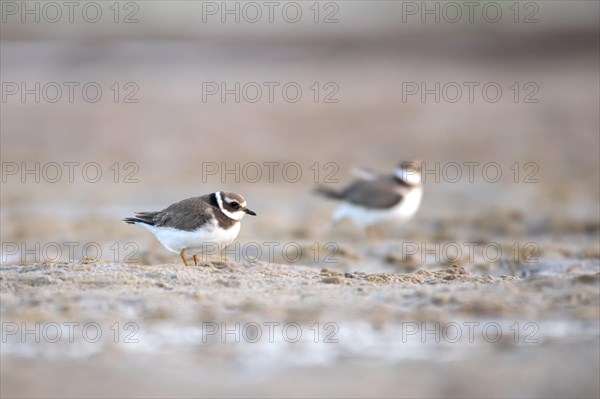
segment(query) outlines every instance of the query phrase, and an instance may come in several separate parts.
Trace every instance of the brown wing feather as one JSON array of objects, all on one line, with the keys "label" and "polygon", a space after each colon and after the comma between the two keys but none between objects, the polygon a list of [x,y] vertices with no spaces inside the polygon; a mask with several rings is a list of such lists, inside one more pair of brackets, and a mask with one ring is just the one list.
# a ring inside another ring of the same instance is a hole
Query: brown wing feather
[{"label": "brown wing feather", "polygon": [[376,209],[385,209],[393,206],[399,203],[403,198],[403,196],[395,190],[393,185],[382,179],[375,180],[361,180],[357,181],[348,187],[343,191],[343,199],[354,204]]},{"label": "brown wing feather", "polygon": [[196,197],[183,200],[171,205],[160,212],[145,212],[137,213],[136,216],[141,219],[147,219],[151,217],[153,226],[177,228],[181,230],[190,231],[194,230],[200,225],[204,224],[212,217],[213,207],[208,201],[208,196],[201,197]]}]

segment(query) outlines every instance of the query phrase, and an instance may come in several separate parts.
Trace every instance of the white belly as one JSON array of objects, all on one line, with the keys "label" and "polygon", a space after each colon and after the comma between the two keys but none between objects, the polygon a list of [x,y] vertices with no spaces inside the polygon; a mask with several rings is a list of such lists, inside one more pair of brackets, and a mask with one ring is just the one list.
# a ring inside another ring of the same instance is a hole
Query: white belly
[{"label": "white belly", "polygon": [[344,202],[339,206],[334,214],[333,220],[335,224],[343,219],[347,219],[357,226],[362,228],[373,225],[394,221],[399,222],[403,222],[411,218],[416,212],[420,206],[423,189],[415,189],[408,194],[399,204],[389,209],[384,210],[380,209],[370,209],[350,203]]},{"label": "white belly", "polygon": [[165,248],[173,252],[178,253],[182,250],[189,251],[190,254],[199,254],[206,250],[215,251],[215,245],[220,249],[232,243],[237,236],[240,230],[240,223],[237,223],[229,229],[225,230],[218,227],[214,224],[192,231],[183,231],[168,227],[157,227],[144,224],[140,224],[153,233]]}]

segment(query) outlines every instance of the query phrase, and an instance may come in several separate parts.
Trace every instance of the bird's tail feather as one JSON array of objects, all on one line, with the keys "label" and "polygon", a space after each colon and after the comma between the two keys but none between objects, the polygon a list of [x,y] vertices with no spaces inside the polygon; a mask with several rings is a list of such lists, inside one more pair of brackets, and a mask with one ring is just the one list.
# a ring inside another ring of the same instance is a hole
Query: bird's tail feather
[{"label": "bird's tail feather", "polygon": [[337,191],[324,187],[320,186],[315,189],[315,193],[319,194],[327,198],[334,199],[338,199],[338,200],[343,198],[342,194]]},{"label": "bird's tail feather", "polygon": [[150,225],[154,225],[154,217],[156,216],[156,212],[140,212],[135,214],[136,217],[127,218],[123,219],[124,222],[130,224],[142,223]]},{"label": "bird's tail feather", "polygon": [[124,217],[123,222],[130,224],[142,223],[152,225],[154,224],[150,221],[145,220],[138,218],[125,218]]}]

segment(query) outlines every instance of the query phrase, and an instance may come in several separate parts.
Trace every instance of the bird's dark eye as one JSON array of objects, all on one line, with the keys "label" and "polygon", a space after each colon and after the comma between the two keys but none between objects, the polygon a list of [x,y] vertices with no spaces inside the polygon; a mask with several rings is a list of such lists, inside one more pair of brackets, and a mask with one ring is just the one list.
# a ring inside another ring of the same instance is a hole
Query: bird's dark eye
[{"label": "bird's dark eye", "polygon": [[235,202],[231,202],[230,204],[232,208],[236,209],[239,208],[240,204],[239,206],[239,203]]}]

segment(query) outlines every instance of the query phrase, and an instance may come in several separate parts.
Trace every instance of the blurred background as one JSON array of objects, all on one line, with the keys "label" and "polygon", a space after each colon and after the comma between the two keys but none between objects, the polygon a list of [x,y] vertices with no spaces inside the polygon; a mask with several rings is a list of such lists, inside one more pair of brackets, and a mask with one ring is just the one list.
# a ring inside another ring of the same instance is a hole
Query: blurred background
[{"label": "blurred background", "polygon": [[[239,242],[337,243],[340,262],[333,267],[307,257],[290,267],[307,266],[317,274],[325,266],[340,272],[401,273],[446,268],[439,262],[397,262],[392,256],[404,239],[416,242],[498,242],[504,247],[534,242],[540,261],[535,266],[482,260],[463,265],[469,273],[526,278],[508,288],[476,289],[462,294],[458,288],[411,287],[406,296],[393,286],[381,297],[373,290],[360,310],[353,309],[356,291],[333,294],[310,285],[283,292],[282,304],[276,304],[280,286],[253,291],[251,284],[223,293],[223,285],[191,287],[204,299],[185,298],[201,320],[243,320],[257,314],[262,318],[345,321],[380,326],[395,320],[467,319],[540,320],[549,323],[543,331],[554,337],[531,352],[455,347],[445,359],[421,348],[414,357],[385,355],[406,352],[407,347],[394,347],[394,332],[351,335],[331,353],[317,349],[302,357],[271,347],[253,352],[235,348],[194,357],[185,350],[187,339],[177,340],[176,349],[143,353],[160,367],[113,349],[88,357],[49,355],[49,351],[3,345],[3,396],[101,395],[315,395],[456,396],[485,394],[486,387],[505,396],[598,396],[598,350],[598,280],[569,280],[599,272],[600,150],[599,2],[592,1],[396,1],[205,2],[201,1],[79,2],[2,2],[0,40],[2,189],[0,194],[3,283],[2,321],[133,319],[150,325],[155,318],[175,329],[189,322],[175,296],[166,297],[134,284],[102,293],[102,284],[94,280],[89,303],[67,314],[59,305],[72,306],[85,283],[76,279],[67,285],[18,288],[19,266],[66,259],[65,243],[76,242],[75,264],[86,256],[78,248],[97,242],[104,262],[125,263],[126,243],[135,243],[135,257],[142,265],[179,264],[179,257],[164,250],[148,232],[119,222],[136,211],[157,210],[181,199],[220,190],[240,192],[259,216],[244,219]],[[366,243],[364,233],[347,222],[332,228],[329,221],[335,205],[310,193],[318,183],[338,188],[352,181],[352,167],[363,166],[389,174],[400,161],[418,159],[427,170],[423,208],[406,226],[391,226],[389,241]],[[568,353],[569,382],[548,379],[552,366]],[[281,361],[276,384],[251,372],[258,357],[269,372]],[[63,256],[48,255],[35,244],[59,243]],[[79,375],[82,383],[66,390],[60,376]],[[503,365],[497,375],[482,373],[497,355]],[[532,274],[549,276],[552,293],[544,292]],[[116,382],[109,388],[92,376],[108,372]],[[414,300],[442,295],[442,304]],[[35,383],[21,374],[35,365]],[[139,367],[149,385],[127,370]],[[455,360],[460,365],[445,378],[440,377]],[[464,308],[489,296],[488,306]],[[571,343],[570,329],[581,335],[581,344]],[[305,289],[315,296],[308,306],[301,292]],[[473,180],[468,178],[469,164],[475,165]],[[454,165],[460,165],[462,175],[455,179]],[[470,384],[472,372],[483,382]],[[512,392],[505,378],[516,382]],[[159,301],[166,307],[156,316]],[[207,374],[195,376],[193,367]]]}]

